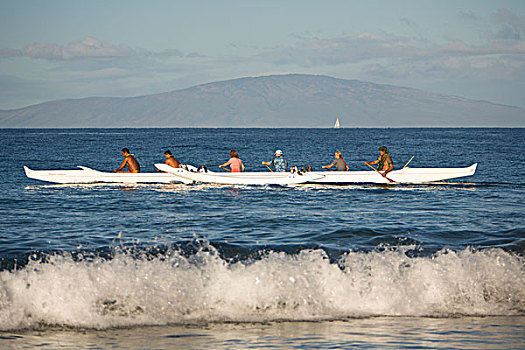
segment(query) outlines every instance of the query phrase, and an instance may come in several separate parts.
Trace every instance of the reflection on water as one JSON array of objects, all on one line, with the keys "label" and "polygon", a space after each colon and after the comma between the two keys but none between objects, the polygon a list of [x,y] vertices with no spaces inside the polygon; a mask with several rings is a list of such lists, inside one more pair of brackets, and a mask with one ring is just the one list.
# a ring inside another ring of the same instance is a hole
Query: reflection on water
[{"label": "reflection on water", "polygon": [[146,349],[245,349],[249,348],[298,349],[368,348],[395,349],[427,348],[438,349],[517,349],[525,347],[525,317],[445,318],[403,318],[370,318],[328,322],[277,322],[260,324],[246,323],[229,323],[183,326],[150,327],[104,330],[104,331],[60,329],[11,333],[0,333],[0,340],[5,348],[74,349],[109,348]]}]

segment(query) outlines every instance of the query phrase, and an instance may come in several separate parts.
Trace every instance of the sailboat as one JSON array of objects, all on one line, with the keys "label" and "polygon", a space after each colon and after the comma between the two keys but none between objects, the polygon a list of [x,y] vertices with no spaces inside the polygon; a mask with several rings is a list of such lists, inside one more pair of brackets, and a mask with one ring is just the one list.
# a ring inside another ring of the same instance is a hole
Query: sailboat
[{"label": "sailboat", "polygon": [[340,123],[338,118],[337,117],[334,125],[334,128],[340,128]]}]

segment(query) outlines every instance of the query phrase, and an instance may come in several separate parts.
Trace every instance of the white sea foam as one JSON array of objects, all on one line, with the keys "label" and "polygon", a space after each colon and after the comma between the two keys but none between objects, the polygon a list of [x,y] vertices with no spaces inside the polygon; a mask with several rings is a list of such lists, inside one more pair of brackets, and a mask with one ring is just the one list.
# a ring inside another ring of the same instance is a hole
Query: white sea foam
[{"label": "white sea foam", "polygon": [[254,261],[229,263],[219,257],[213,249],[208,247],[189,257],[176,252],[153,258],[138,258],[126,253],[119,253],[112,259],[73,259],[67,256],[53,256],[46,262],[32,261],[24,268],[12,272],[6,271],[0,272],[0,330],[56,325],[72,327],[106,328],[117,326],[179,324],[228,321],[251,322],[279,320],[314,320],[387,315],[393,316],[516,315],[525,315],[525,276],[524,259],[499,249],[451,251],[442,251],[431,257],[410,257],[402,250],[347,253],[336,263],[331,262],[322,250],[304,251],[296,255],[274,252]]}]

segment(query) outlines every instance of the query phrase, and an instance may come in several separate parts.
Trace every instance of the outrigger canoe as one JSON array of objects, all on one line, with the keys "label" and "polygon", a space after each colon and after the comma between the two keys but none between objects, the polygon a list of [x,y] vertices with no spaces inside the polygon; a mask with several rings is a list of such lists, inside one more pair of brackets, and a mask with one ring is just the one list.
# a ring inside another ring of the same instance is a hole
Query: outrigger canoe
[{"label": "outrigger canoe", "polygon": [[325,176],[321,174],[308,173],[274,172],[238,172],[234,173],[218,172],[196,172],[187,170],[183,168],[174,168],[165,164],[154,164],[158,169],[185,179],[195,182],[236,185],[292,185],[305,183],[320,179]]},{"label": "outrigger canoe", "polygon": [[[196,167],[189,165],[184,168],[173,168],[165,164],[154,164],[159,170],[166,171],[162,173],[115,173],[103,172],[79,165],[80,170],[33,170],[24,165],[25,174],[30,178],[53,183],[70,184],[105,183],[126,183],[130,184],[143,183],[179,183],[190,184],[196,182],[238,185],[290,185],[307,183],[328,184],[374,183],[381,184],[386,184],[391,182],[375,171],[351,171],[345,172],[333,171],[293,173],[283,172],[248,172],[238,173],[198,172]],[[411,184],[435,182],[475,175],[477,163],[468,167],[458,168],[411,168],[407,167],[390,172],[387,177],[395,183],[404,183]]]},{"label": "outrigger canoe", "polygon": [[129,184],[146,183],[183,183],[188,184],[194,182],[185,178],[178,177],[169,173],[113,173],[99,171],[83,166],[77,166],[81,169],[75,170],[33,170],[24,165],[26,176],[30,178],[53,183],[68,184],[106,183],[125,183]]},{"label": "outrigger canoe", "polygon": [[476,163],[468,167],[460,168],[412,168],[406,167],[402,169],[392,171],[387,175],[388,179],[384,177],[376,171],[338,171],[290,173],[284,172],[250,172],[234,173],[198,172],[190,171],[180,168],[173,168],[165,164],[154,164],[158,169],[188,180],[195,182],[244,185],[249,184],[253,185],[274,184],[284,185],[291,184],[301,184],[306,183],[331,184],[374,183],[378,184],[399,183],[413,184],[435,182],[474,175],[478,164]]}]

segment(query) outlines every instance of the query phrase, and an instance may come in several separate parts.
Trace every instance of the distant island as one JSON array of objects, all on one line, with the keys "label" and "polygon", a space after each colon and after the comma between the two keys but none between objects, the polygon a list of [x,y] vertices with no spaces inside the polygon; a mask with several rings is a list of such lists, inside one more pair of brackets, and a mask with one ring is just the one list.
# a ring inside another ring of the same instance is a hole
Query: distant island
[{"label": "distant island", "polygon": [[185,89],[145,96],[124,98],[94,97],[53,101],[17,109],[0,111],[0,128],[111,128],[134,127],[141,128],[156,127],[293,127],[332,128],[337,117],[343,127],[525,127],[525,108],[502,105],[408,88],[354,80],[347,80],[321,75],[290,74],[242,78],[205,84]]}]

